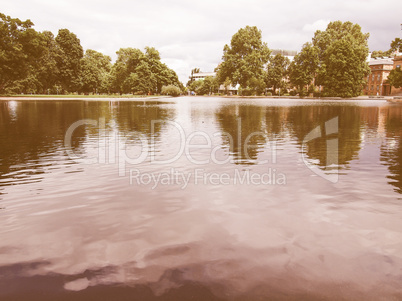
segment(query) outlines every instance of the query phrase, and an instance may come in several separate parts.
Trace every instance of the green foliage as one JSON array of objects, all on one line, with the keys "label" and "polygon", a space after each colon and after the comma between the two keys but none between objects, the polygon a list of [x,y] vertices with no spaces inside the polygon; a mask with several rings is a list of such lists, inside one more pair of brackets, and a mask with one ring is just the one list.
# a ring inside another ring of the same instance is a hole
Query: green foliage
[{"label": "green foliage", "polygon": [[[27,77],[33,68],[38,68],[38,61],[41,56],[44,49],[43,41],[40,34],[30,27],[34,25],[29,19],[23,22],[15,17],[15,19],[0,13],[0,93],[11,87],[15,81],[23,79]],[[22,87],[22,82],[18,84]]]},{"label": "green foliage", "polygon": [[166,65],[160,62],[159,52],[155,48],[145,47],[145,53],[138,49],[128,48],[123,48],[117,51],[118,58],[112,69],[113,85],[114,91],[121,93],[131,93],[135,94],[160,93],[163,86],[170,85],[175,85],[182,88],[182,84],[180,83],[176,74],[173,70],[169,69]]},{"label": "green foliage", "polygon": [[253,76],[249,81],[248,88],[252,90],[251,95],[261,95],[264,91],[266,86],[265,85],[264,77],[259,77]]},{"label": "green foliage", "polygon": [[223,83],[228,78],[233,85],[240,84],[243,88],[250,87],[259,91],[261,83],[264,79],[264,67],[268,61],[270,53],[270,51],[266,43],[263,43],[261,37],[261,31],[256,27],[245,26],[245,28],[241,28],[237,33],[233,35],[230,45],[225,45],[223,51],[223,61],[217,69],[218,70],[217,74],[218,82]]},{"label": "green foliage", "polygon": [[109,74],[111,70],[111,58],[101,53],[94,50],[87,49],[84,56],[81,60],[81,67],[80,82],[81,86],[80,91],[86,93],[108,93],[110,90],[110,86],[109,84],[110,78]]},{"label": "green foliage", "polygon": [[303,87],[307,85],[311,84],[317,72],[319,64],[318,48],[314,46],[310,43],[303,44],[302,50],[297,54],[292,62],[289,67],[289,77],[290,81],[293,85],[298,87],[299,92],[303,97]]},{"label": "green foliage", "polygon": [[390,49],[386,51],[373,51],[371,55],[372,58],[383,57],[390,57],[396,52],[402,52],[402,39],[400,38],[395,38],[390,44]]},{"label": "green foliage", "polygon": [[371,55],[371,58],[386,57],[388,57],[392,55],[392,51],[391,50],[385,51],[381,51],[381,50],[379,51],[373,51]]},{"label": "green foliage", "polygon": [[64,90],[69,91],[77,91],[80,86],[80,64],[84,54],[80,41],[75,34],[71,32],[67,29],[60,29],[55,39],[59,50],[56,56],[57,67],[59,71],[59,75],[58,76],[60,83]]},{"label": "green foliage", "polygon": [[188,82],[187,82],[186,86],[189,87],[192,82],[194,82],[194,80],[195,80],[193,75],[201,72],[200,69],[201,68],[195,68],[191,70],[191,75]]},{"label": "green foliage", "polygon": [[239,89],[239,95],[244,96],[252,96],[256,94],[255,90],[253,88],[247,87],[245,88]]},{"label": "green foliage", "polygon": [[200,92],[202,88],[203,84],[203,80],[199,79],[199,80],[192,81],[188,87],[189,90],[195,92],[196,94],[200,94]]},{"label": "green foliage", "polygon": [[205,78],[203,85],[205,93],[205,94],[212,93],[217,93],[219,88],[219,84],[216,77],[213,77],[209,76]]},{"label": "green foliage", "polygon": [[121,49],[117,52],[118,56],[116,63],[112,66],[110,57],[91,49],[84,52],[79,40],[75,34],[66,29],[60,29],[56,38],[50,31],[38,32],[31,28],[34,24],[29,20],[23,22],[0,13],[0,93],[55,93],[60,94],[68,92],[99,93],[117,92],[139,94],[160,93],[163,86],[170,85],[175,85],[182,89],[184,88],[174,71],[161,62],[159,52],[154,48],[146,46],[144,54],[140,49],[127,48]]},{"label": "green foliage", "polygon": [[49,31],[45,31],[41,33],[44,41],[44,52],[42,56],[39,60],[39,67],[35,71],[36,75],[35,75],[40,84],[40,87],[38,87],[38,91],[40,91],[45,94],[58,83],[59,70],[57,64],[56,58],[58,54],[59,50],[58,46],[56,42],[53,34]]},{"label": "green foliage", "polygon": [[218,92],[219,85],[216,78],[211,76],[207,76],[204,80],[201,79],[193,81],[187,86],[189,90],[194,92],[198,95],[207,95]]},{"label": "green foliage", "polygon": [[290,64],[290,60],[286,57],[281,54],[276,54],[272,59],[271,57],[267,67],[267,71],[265,80],[267,87],[273,87],[273,91],[276,91],[277,88],[285,88],[286,86],[285,78],[287,75],[287,70]]},{"label": "green foliage", "polygon": [[[231,87],[232,83],[230,79],[229,78],[228,76],[224,81],[223,84],[225,91],[226,94],[230,93],[229,92],[229,88]],[[240,86],[239,90],[241,88]]]},{"label": "green foliage", "polygon": [[179,87],[173,85],[169,85],[167,86],[163,86],[161,92],[164,95],[168,95],[176,97],[180,95],[182,91]]},{"label": "green foliage", "polygon": [[392,69],[387,79],[391,86],[392,86],[396,88],[401,88],[402,86],[402,72],[400,68],[396,68],[398,69]]},{"label": "green foliage", "polygon": [[390,45],[390,50],[388,50],[392,53],[393,52],[402,52],[402,39],[400,38],[394,38],[396,39],[392,41]]},{"label": "green foliage", "polygon": [[370,71],[366,59],[368,55],[368,41],[369,34],[363,34],[359,25],[348,22],[335,21],[330,23],[325,31],[317,31],[314,36],[313,41],[313,45],[318,48],[319,66],[316,84],[324,87],[324,96],[354,97],[361,94],[362,87],[365,82],[365,78]]}]

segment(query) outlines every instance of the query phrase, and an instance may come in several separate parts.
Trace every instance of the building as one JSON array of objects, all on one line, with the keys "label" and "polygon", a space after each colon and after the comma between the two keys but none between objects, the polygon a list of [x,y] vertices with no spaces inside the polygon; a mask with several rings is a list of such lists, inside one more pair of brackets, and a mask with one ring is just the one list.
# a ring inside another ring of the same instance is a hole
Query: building
[{"label": "building", "polygon": [[[402,55],[398,55],[400,56],[395,56],[393,60],[393,69],[401,69],[402,67]],[[392,87],[391,94],[389,95],[396,96],[402,96],[402,88],[398,88]]]},{"label": "building", "polygon": [[209,77],[214,77],[216,76],[216,72],[201,72],[197,73],[193,73],[191,77],[190,75],[190,79],[193,81],[194,80],[201,80],[199,79],[204,80],[206,77],[211,76]]},{"label": "building", "polygon": [[[194,81],[199,80],[205,80],[206,77],[216,77],[216,72],[201,72],[197,73],[193,73],[190,77],[190,80]],[[224,85],[220,85],[219,89],[219,93],[226,93],[226,92],[232,95],[236,95],[238,91],[239,85],[234,86],[236,87],[230,86],[226,88],[225,87]]]},{"label": "building", "polygon": [[371,70],[370,74],[367,77],[367,84],[364,90],[364,94],[367,95],[386,96],[391,95],[391,87],[387,81],[388,76],[390,72],[394,67],[394,63],[392,58],[377,58],[369,60],[369,66]]}]

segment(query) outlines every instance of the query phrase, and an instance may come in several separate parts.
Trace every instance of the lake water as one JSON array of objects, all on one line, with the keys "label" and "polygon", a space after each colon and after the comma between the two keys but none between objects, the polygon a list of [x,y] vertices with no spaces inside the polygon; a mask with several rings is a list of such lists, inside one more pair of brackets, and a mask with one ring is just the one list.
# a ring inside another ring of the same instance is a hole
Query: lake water
[{"label": "lake water", "polygon": [[351,102],[278,99],[241,99],[183,97],[148,101],[22,100],[0,101],[0,300],[402,300],[402,105],[373,100]]}]

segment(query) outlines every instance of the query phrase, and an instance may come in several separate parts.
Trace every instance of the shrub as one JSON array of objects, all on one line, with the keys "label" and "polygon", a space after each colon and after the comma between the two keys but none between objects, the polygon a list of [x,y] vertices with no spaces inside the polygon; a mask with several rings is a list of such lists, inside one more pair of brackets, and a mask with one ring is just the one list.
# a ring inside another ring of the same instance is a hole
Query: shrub
[{"label": "shrub", "polygon": [[243,88],[241,91],[241,95],[244,96],[251,96],[254,92],[254,90],[249,87],[245,87],[247,88]]},{"label": "shrub", "polygon": [[167,86],[163,86],[161,92],[161,94],[166,95],[168,95],[176,97],[180,95],[181,93],[181,89],[178,87],[173,85],[169,85]]}]

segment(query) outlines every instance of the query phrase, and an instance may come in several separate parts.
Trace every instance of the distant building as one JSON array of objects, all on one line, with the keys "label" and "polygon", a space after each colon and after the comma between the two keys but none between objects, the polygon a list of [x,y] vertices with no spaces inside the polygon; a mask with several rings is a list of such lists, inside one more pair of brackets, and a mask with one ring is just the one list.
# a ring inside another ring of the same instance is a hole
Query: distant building
[{"label": "distant building", "polygon": [[193,73],[192,77],[191,75],[190,78],[192,80],[201,80],[199,79],[203,80],[207,77],[209,76],[212,77],[216,77],[216,72],[201,72],[197,73]]},{"label": "distant building", "polygon": [[394,63],[392,58],[377,58],[369,60],[369,66],[371,70],[370,74],[367,77],[367,84],[363,91],[365,95],[387,96],[391,94],[391,87],[387,81],[388,76],[390,72],[394,67]]},{"label": "distant building", "polygon": [[[193,73],[190,77],[191,80],[205,80],[206,77],[216,77],[216,72],[201,72],[197,73]],[[223,93],[227,92],[234,95],[237,94],[239,86],[239,85],[234,86],[236,87],[231,86],[227,87],[227,89],[226,90],[224,85],[220,85],[219,89],[219,93]]]}]

